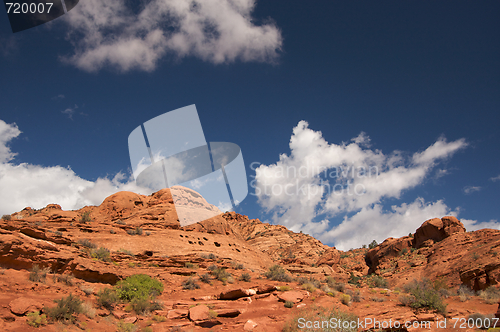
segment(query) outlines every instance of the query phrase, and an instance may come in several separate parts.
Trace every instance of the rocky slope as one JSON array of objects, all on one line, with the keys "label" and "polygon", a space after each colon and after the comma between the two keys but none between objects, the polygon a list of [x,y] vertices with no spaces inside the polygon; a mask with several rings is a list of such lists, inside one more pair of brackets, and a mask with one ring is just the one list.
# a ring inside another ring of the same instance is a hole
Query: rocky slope
[{"label": "rocky slope", "polygon": [[[362,248],[344,252],[328,246],[305,234],[291,232],[283,226],[267,224],[233,212],[222,214],[199,223],[181,227],[168,188],[147,196],[122,191],[109,197],[99,206],[89,206],[77,211],[64,211],[55,203],[39,210],[28,208],[3,218],[0,224],[0,331],[63,331],[124,331],[125,322],[139,330],[168,331],[224,330],[229,331],[281,331],[291,317],[298,315],[297,310],[307,310],[317,305],[327,308],[338,308],[365,318],[414,322],[464,318],[473,313],[494,314],[498,309],[495,301],[471,295],[466,299],[455,292],[461,284],[477,291],[499,286],[500,277],[500,231],[488,229],[468,233],[458,219],[451,217],[425,221],[413,235],[396,239],[390,238],[372,249]],[[148,314],[138,314],[119,303],[112,311],[98,306],[98,291],[114,286],[119,281],[136,274],[146,274],[160,281],[165,287],[158,299],[164,306]],[[400,299],[405,284],[420,278],[428,278],[446,289],[447,311],[439,312],[402,306]],[[52,301],[73,294],[85,301],[91,312],[79,315],[75,324],[50,323],[37,329],[28,325],[28,313],[56,305]],[[282,265],[294,280],[268,280],[263,274],[274,264]],[[34,265],[51,270],[45,281],[29,281]],[[211,210],[212,206],[186,190],[184,202]],[[388,290],[372,286],[371,272],[388,281]],[[222,280],[215,280],[213,266],[226,269],[232,276]],[[190,290],[182,285],[191,276],[201,288]],[[197,281],[204,274],[212,275],[210,284]],[[101,254],[108,252],[109,258],[103,260],[97,249],[102,248]],[[423,330],[412,326],[401,330]],[[458,330],[454,329],[438,329],[434,326],[430,330]]]}]

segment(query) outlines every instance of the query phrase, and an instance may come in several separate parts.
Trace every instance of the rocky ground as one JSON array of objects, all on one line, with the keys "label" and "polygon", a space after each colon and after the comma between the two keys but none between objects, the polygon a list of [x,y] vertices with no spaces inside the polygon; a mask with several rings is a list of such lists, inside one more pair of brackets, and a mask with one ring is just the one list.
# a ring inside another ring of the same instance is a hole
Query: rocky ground
[{"label": "rocky ground", "polygon": [[[328,246],[305,234],[291,232],[283,226],[271,225],[231,212],[185,227],[180,227],[169,190],[165,189],[148,197],[124,191],[110,196],[99,207],[90,206],[77,211],[64,211],[57,205],[53,204],[39,210],[28,208],[1,219],[0,227],[0,331],[284,331],[304,331],[293,320],[319,311],[315,307],[339,310],[356,315],[363,321],[407,322],[412,326],[393,329],[383,326],[383,330],[420,331],[478,331],[477,326],[463,322],[471,315],[480,314],[493,319],[498,309],[500,272],[500,231],[488,229],[468,233],[455,217],[426,220],[415,233],[398,239],[390,238],[378,245],[344,252]],[[117,301],[112,309],[99,303],[104,289],[116,289],[118,282],[136,274],[145,274],[161,282],[164,291],[152,303],[162,304],[139,313],[128,303]],[[405,284],[428,278],[434,290],[447,306],[443,311],[427,307],[413,308],[402,304],[402,297],[411,298]],[[36,317],[48,314],[49,308],[56,306],[55,301],[71,294],[79,298],[85,309],[71,322],[50,320],[32,323]],[[195,206],[207,205],[202,198],[196,197],[186,191],[185,203]],[[268,279],[269,268],[278,264],[286,270]],[[361,326],[352,330],[369,331],[371,326]],[[437,327],[446,320],[447,326]]]}]

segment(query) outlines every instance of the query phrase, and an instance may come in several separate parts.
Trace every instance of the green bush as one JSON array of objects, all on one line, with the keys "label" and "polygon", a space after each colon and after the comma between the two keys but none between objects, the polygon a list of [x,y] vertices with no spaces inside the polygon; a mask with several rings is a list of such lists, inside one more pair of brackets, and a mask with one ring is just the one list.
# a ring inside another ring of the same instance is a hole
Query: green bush
[{"label": "green bush", "polygon": [[59,300],[54,300],[55,303],[57,303],[57,306],[50,308],[44,308],[44,312],[46,312],[48,317],[52,320],[57,321],[61,321],[74,323],[76,319],[75,315],[82,312],[82,303],[80,299],[71,294],[66,297]]},{"label": "green bush", "polygon": [[340,300],[342,304],[349,306],[350,305],[351,297],[350,295],[346,294],[341,294],[340,296]]},{"label": "green bush", "polygon": [[131,305],[133,310],[138,314],[145,314],[155,310],[161,310],[163,307],[160,303],[150,298],[137,298],[133,300],[132,299]]},{"label": "green bush", "polygon": [[223,268],[217,268],[212,271],[211,272],[211,273],[214,277],[216,279],[224,283],[224,282],[228,281],[229,278],[232,277],[230,273],[228,272]]},{"label": "green bush", "polygon": [[163,284],[159,281],[150,277],[150,276],[142,274],[136,274],[118,282],[116,286],[117,295],[120,299],[125,301],[130,302],[135,299],[140,298],[146,298],[155,297],[159,295],[163,292]]},{"label": "green bush", "polygon": [[350,272],[350,280],[349,278],[348,283],[356,286],[360,286],[360,282],[358,281],[362,278],[357,276],[356,276],[352,273],[354,272]]},{"label": "green bush", "polygon": [[2,220],[8,221],[11,220],[11,215],[3,215],[2,218]]},{"label": "green bush", "polygon": [[109,249],[102,247],[98,248],[100,249],[92,249],[90,253],[91,257],[102,261],[109,262],[111,261],[111,255]]},{"label": "green bush", "polygon": [[[325,332],[357,332],[357,325],[358,316],[335,309],[330,309],[326,307],[314,306],[309,307],[305,307],[295,311],[295,314],[287,321],[286,321],[282,331],[285,332],[316,332],[320,331]],[[330,321],[334,322],[334,321],[338,322],[339,320],[349,322],[349,326],[346,328],[338,328],[329,324]],[[309,321],[314,322],[314,325],[310,328],[303,326],[298,322],[301,317],[301,321],[305,322]],[[350,322],[356,322],[352,324]]]},{"label": "green bush", "polygon": [[185,267],[191,269],[199,269],[199,265],[191,263],[192,262],[185,262]]},{"label": "green bush", "polygon": [[251,275],[248,273],[244,273],[240,276],[240,280],[246,282],[250,282],[251,280]]},{"label": "green bush", "polygon": [[114,289],[106,288],[98,292],[97,297],[97,302],[99,306],[105,308],[109,310],[112,310],[119,301],[118,295]]},{"label": "green bush", "polygon": [[285,269],[279,265],[274,265],[270,267],[268,271],[264,273],[264,276],[268,279],[276,281],[289,282],[293,281],[291,276],[287,274]]},{"label": "green bush", "polygon": [[182,285],[183,289],[188,290],[199,289],[200,287],[192,277],[188,277],[190,278],[184,280],[182,283]]},{"label": "green bush", "polygon": [[85,212],[81,215],[80,220],[82,222],[91,222],[92,220],[91,215],[91,211],[87,211]]},{"label": "green bush", "polygon": [[421,280],[414,280],[408,284],[403,287],[405,291],[411,295],[407,296],[400,297],[400,301],[405,305],[414,308],[428,308],[436,310],[439,312],[444,313],[446,309],[446,304],[443,303],[441,296],[439,292],[435,290],[432,284],[428,279],[425,278]]},{"label": "green bush", "polygon": [[388,283],[386,279],[381,276],[380,276],[373,274],[367,279],[367,283],[371,289],[375,287],[380,288],[388,288]]},{"label": "green bush", "polygon": [[37,310],[36,312],[32,312],[27,314],[27,324],[33,327],[35,327],[37,328],[43,325],[46,325],[47,323],[46,315],[44,314],[40,315],[40,314]]},{"label": "green bush", "polygon": [[369,245],[368,247],[370,248],[368,249],[372,249],[376,247],[377,245],[378,247],[378,244],[376,240],[373,240]]},{"label": "green bush", "polygon": [[232,268],[237,270],[240,269],[244,269],[244,265],[239,263],[233,262],[231,262],[231,266]]},{"label": "green bush", "polygon": [[41,268],[38,264],[34,264],[30,272],[29,276],[29,280],[35,282],[45,282],[47,274],[51,272],[49,267]]},{"label": "green bush", "polygon": [[306,283],[302,285],[302,288],[307,291],[311,293],[315,292],[316,290],[316,289],[313,284],[309,283]]}]

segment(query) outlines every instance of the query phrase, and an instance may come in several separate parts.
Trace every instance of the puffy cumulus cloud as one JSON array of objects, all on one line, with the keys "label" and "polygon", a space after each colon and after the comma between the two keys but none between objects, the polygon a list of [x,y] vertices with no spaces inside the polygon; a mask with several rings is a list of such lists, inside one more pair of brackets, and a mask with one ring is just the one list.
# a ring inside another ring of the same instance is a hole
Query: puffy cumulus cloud
[{"label": "puffy cumulus cloud", "polygon": [[[422,183],[433,167],[467,145],[464,139],[448,142],[442,137],[423,151],[406,157],[399,150],[386,155],[380,150],[369,148],[370,138],[363,132],[349,143],[331,144],[324,140],[321,132],[310,129],[307,122],[301,121],[293,130],[289,145],[291,151],[289,155],[281,154],[277,163],[270,165],[261,165],[255,168],[256,174],[251,184],[254,188],[259,204],[272,214],[272,220],[295,231],[302,230],[338,246],[360,245],[366,241],[365,237],[387,237],[387,230],[392,230],[391,234],[400,235],[412,231],[427,218],[451,213],[442,202],[426,203],[420,198],[408,205],[393,206],[391,211],[384,211],[381,204],[384,199],[399,198],[404,191],[413,188]],[[334,227],[330,219],[344,217],[342,224]],[[316,222],[321,216],[325,216],[322,221]],[[398,220],[401,225],[394,227]],[[381,228],[382,224],[391,226]]]},{"label": "puffy cumulus cloud", "polygon": [[203,1],[183,0],[151,0],[141,3],[139,12],[134,12],[128,5],[127,0],[89,0],[81,2],[63,18],[70,28],[68,37],[75,46],[75,53],[61,59],[87,71],[96,71],[109,64],[123,71],[134,69],[149,71],[154,70],[159,60],[168,53],[178,57],[194,56],[216,64],[232,62],[238,59],[245,61],[275,61],[282,44],[282,38],[279,29],[272,23],[256,25],[251,15],[255,5],[255,0],[207,0]]},{"label": "puffy cumulus cloud", "polygon": [[[442,217],[446,215],[457,215],[459,211],[452,211],[440,200],[434,202],[426,203],[423,198],[417,198],[415,201],[409,204],[404,203],[398,206],[394,205],[389,211],[385,211],[380,203],[364,207],[352,217],[345,217],[341,224],[332,228],[331,230],[321,233],[317,233],[320,240],[327,242],[334,240],[337,248],[342,250],[346,250],[359,247],[363,244],[368,244],[375,240],[380,243],[387,238],[392,237],[398,237],[412,233],[426,220],[437,217]],[[312,222],[309,226],[311,234],[315,232]]]},{"label": "puffy cumulus cloud", "polygon": [[77,209],[87,205],[98,205],[108,196],[119,191],[126,190],[146,194],[151,193],[146,189],[137,187],[134,181],[120,172],[112,178],[99,178],[94,182],[83,179],[78,176],[69,168],[58,166],[46,167],[24,163],[17,164],[12,161],[15,155],[8,146],[9,142],[22,133],[15,124],[8,124],[0,119],[0,214],[14,213],[28,206],[35,208],[40,208],[52,203],[60,204],[65,209]]}]

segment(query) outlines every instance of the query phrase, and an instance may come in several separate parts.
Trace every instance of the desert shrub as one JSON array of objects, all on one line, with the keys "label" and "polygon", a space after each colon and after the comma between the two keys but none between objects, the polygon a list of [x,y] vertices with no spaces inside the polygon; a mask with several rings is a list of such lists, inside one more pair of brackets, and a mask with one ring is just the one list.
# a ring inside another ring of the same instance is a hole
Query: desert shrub
[{"label": "desert shrub", "polygon": [[44,314],[40,314],[37,310],[36,312],[32,312],[27,314],[27,324],[33,327],[37,328],[43,325],[46,325],[47,323],[46,315]]},{"label": "desert shrub", "polygon": [[346,294],[341,294],[340,299],[341,303],[348,306],[350,305],[351,297],[350,295]]},{"label": "desert shrub", "polygon": [[188,290],[199,289],[200,287],[192,277],[190,277],[186,279],[182,282],[182,288]]},{"label": "desert shrub", "polygon": [[232,262],[231,261],[231,266],[232,268],[237,270],[240,269],[244,269],[244,265],[240,263]]},{"label": "desert shrub", "polygon": [[89,296],[93,294],[94,290],[94,288],[90,287],[85,287],[87,286],[80,285],[80,290],[82,290],[86,296]]},{"label": "desert shrub", "polygon": [[268,271],[264,273],[264,276],[268,279],[276,281],[289,282],[293,281],[291,276],[287,274],[285,269],[279,265],[274,265],[270,267]]},{"label": "desert shrub", "polygon": [[280,291],[289,291],[291,288],[289,286],[283,285],[285,286],[277,286],[277,290]]},{"label": "desert shrub", "polygon": [[284,306],[287,308],[292,308],[294,305],[295,304],[291,301],[285,301]]},{"label": "desert shrub", "polygon": [[199,280],[204,283],[210,284],[211,282],[211,278],[210,274],[206,273],[204,274],[200,276],[199,275]]},{"label": "desert shrub", "polygon": [[388,288],[388,283],[386,279],[381,276],[376,275],[372,274],[367,280],[367,284],[372,288],[376,287],[379,288]]},{"label": "desert shrub", "polygon": [[[315,332],[319,331],[326,332],[336,332],[340,331],[345,332],[357,332],[357,324],[358,316],[332,308],[322,307],[312,305],[314,306],[298,309],[295,313],[288,321],[286,321],[282,331],[285,332]],[[349,327],[340,329],[332,326],[329,324],[330,320],[335,321],[344,321],[349,322]],[[308,327],[303,327],[299,322],[300,317],[302,321],[306,321],[317,322],[317,324],[310,328]],[[352,324],[351,322],[357,322]]]},{"label": "desert shrub", "polygon": [[91,222],[92,220],[91,215],[91,211],[87,211],[85,212],[81,215],[80,220],[82,222]]},{"label": "desert shrub", "polygon": [[249,273],[244,273],[240,276],[240,280],[245,282],[249,282],[251,281],[251,277]]},{"label": "desert shrub", "polygon": [[69,286],[73,286],[74,283],[73,282],[74,276],[70,274],[65,274],[61,275],[58,275],[57,277],[57,281],[60,282],[64,283]]},{"label": "desert shrub", "polygon": [[93,243],[88,239],[81,239],[77,241],[78,243],[79,244],[89,249],[96,249],[97,247],[97,245]]},{"label": "desert shrub", "polygon": [[386,301],[386,299],[382,297],[374,297],[370,298],[371,301],[378,302],[382,302]]},{"label": "desert shrub", "polygon": [[212,271],[211,272],[211,273],[214,277],[216,279],[223,282],[227,282],[230,277],[232,277],[230,273],[228,272],[223,268],[217,268]]},{"label": "desert shrub", "polygon": [[11,220],[11,215],[6,215],[8,214],[2,216],[2,220],[8,221]]},{"label": "desert shrub", "polygon": [[191,269],[199,269],[199,266],[196,264],[194,264],[190,262],[185,262],[185,267]]},{"label": "desert shrub", "polygon": [[208,272],[209,271],[213,271],[217,269],[217,266],[214,264],[213,264],[207,267]]},{"label": "desert shrub", "polygon": [[127,323],[123,321],[119,321],[117,324],[117,328],[118,332],[134,332],[138,329],[137,328],[134,324],[130,323]]},{"label": "desert shrub", "polygon": [[120,248],[118,251],[118,252],[126,254],[130,256],[134,256],[134,255],[131,251],[126,249]]},{"label": "desert shrub", "polygon": [[138,314],[144,314],[149,313],[154,310],[158,310],[162,309],[163,306],[158,302],[154,300],[152,300],[149,296],[148,298],[144,297],[139,297],[141,298],[136,298],[131,301],[131,308]]},{"label": "desert shrub", "polygon": [[41,268],[38,264],[34,264],[30,272],[29,276],[29,280],[35,282],[45,282],[46,280],[47,274],[51,272],[49,267]]},{"label": "desert shrub", "polygon": [[307,291],[311,293],[315,292],[316,290],[316,288],[310,283],[306,283],[302,285],[302,288]]},{"label": "desert shrub", "polygon": [[356,292],[356,293],[351,296],[353,297],[351,297],[353,302],[361,302],[362,298],[362,296],[361,296],[359,291]]},{"label": "desert shrub", "polygon": [[361,277],[355,276],[353,272],[350,272],[350,280],[349,278],[348,283],[356,286],[360,286],[359,279],[360,281]]},{"label": "desert shrub", "polygon": [[215,254],[211,253],[210,253],[208,257],[208,258],[214,260],[212,259],[217,259],[217,256]]},{"label": "desert shrub", "polygon": [[102,247],[98,248],[100,249],[92,249],[90,252],[91,257],[102,261],[109,262],[111,261],[111,255],[109,249]]},{"label": "desert shrub", "polygon": [[368,249],[372,249],[376,247],[377,245],[378,247],[378,244],[376,240],[373,240],[369,245],[368,247],[370,248]]},{"label": "desert shrub", "polygon": [[143,233],[143,229],[139,227],[134,228],[136,229],[131,229],[127,230],[127,233],[130,235],[142,235]]},{"label": "desert shrub", "polygon": [[160,323],[166,321],[167,319],[166,317],[158,315],[153,315],[153,317],[152,317],[154,321]]},{"label": "desert shrub", "polygon": [[479,297],[484,300],[489,304],[499,303],[500,299],[500,289],[491,286],[487,288],[486,289],[479,292]]},{"label": "desert shrub", "polygon": [[122,221],[124,220],[119,219],[115,221],[117,222],[115,223],[122,225],[126,225],[126,222]]},{"label": "desert shrub", "polygon": [[402,301],[400,297],[400,300],[403,304],[409,306],[413,308],[428,308],[436,310],[439,312],[444,313],[446,309],[446,304],[443,303],[440,293],[436,291],[429,280],[425,278],[421,280],[414,280],[406,285],[404,287],[405,291],[411,295],[404,297]]},{"label": "desert shrub", "polygon": [[97,302],[99,306],[107,309],[112,310],[119,301],[119,298],[115,290],[109,288],[105,288],[97,293]]},{"label": "desert shrub", "polygon": [[152,328],[148,326],[146,328],[145,326],[142,330],[141,328],[141,332],[154,332]]},{"label": "desert shrub", "polygon": [[343,283],[336,283],[333,285],[333,289],[334,289],[339,292],[344,292],[345,290],[346,285]]},{"label": "desert shrub", "polygon": [[209,319],[213,319],[217,317],[218,317],[218,313],[217,312],[213,310],[209,310],[208,315]]},{"label": "desert shrub", "polygon": [[461,301],[463,302],[467,301],[471,297],[476,295],[474,291],[467,286],[463,284],[461,285],[460,285],[457,291],[457,293]]},{"label": "desert shrub", "polygon": [[120,281],[116,284],[116,288],[117,294],[120,299],[125,301],[130,302],[135,299],[140,298],[146,298],[155,297],[159,295],[163,292],[163,284],[159,281],[150,277],[150,276],[142,274],[135,274],[125,279]]},{"label": "desert shrub", "polygon": [[473,313],[467,317],[467,322],[469,326],[473,326],[480,329],[484,329],[489,328],[494,326],[497,320],[495,320],[495,315],[491,314],[486,315],[479,313]]},{"label": "desert shrub", "polygon": [[58,231],[54,232],[54,235],[58,237],[61,237],[62,236],[62,232]]},{"label": "desert shrub", "polygon": [[75,315],[76,315],[82,312],[82,303],[80,299],[71,294],[66,297],[58,300],[53,301],[58,304],[52,308],[44,308],[44,311],[51,320],[69,322],[73,323],[76,319]]}]

